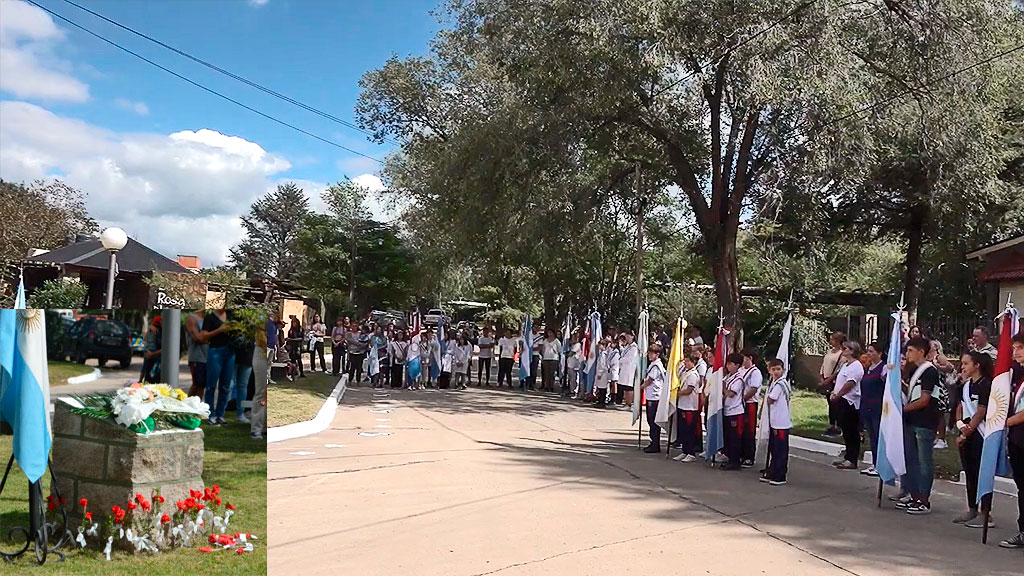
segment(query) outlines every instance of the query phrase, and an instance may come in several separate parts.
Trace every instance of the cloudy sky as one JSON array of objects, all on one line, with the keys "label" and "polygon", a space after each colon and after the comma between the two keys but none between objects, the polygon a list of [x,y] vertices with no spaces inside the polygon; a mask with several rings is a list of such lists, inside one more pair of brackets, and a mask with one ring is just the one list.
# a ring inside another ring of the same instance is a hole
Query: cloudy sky
[{"label": "cloudy sky", "polygon": [[[377,162],[311,138],[223,100],[122,51],[23,0],[0,0],[0,178],[16,182],[57,176],[86,193],[88,212],[104,226],[119,225],[135,238],[170,257],[180,254],[198,254],[206,266],[224,263],[229,248],[243,236],[239,220],[253,201],[280,183],[292,181],[303,187],[315,208],[323,208],[318,194],[329,184],[348,176],[374,190],[381,188]],[[74,0],[108,18],[330,114],[352,122],[361,74],[380,65],[391,55],[423,54],[438,24],[429,13],[437,0],[356,1],[279,0],[171,1]],[[62,0],[35,0],[38,4],[161,65],[258,110],[370,157],[384,158],[391,147],[373,145],[361,133],[301,109],[210,70],[87,13]],[[391,217],[380,208],[375,208],[378,217]]]}]

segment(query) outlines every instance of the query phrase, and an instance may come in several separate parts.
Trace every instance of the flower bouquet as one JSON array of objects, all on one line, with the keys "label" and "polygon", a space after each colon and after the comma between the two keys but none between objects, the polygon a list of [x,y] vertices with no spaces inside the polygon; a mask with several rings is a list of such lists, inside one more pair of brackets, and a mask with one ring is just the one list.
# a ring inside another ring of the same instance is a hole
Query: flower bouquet
[{"label": "flower bouquet", "polygon": [[160,428],[175,428],[194,429],[199,427],[204,419],[209,417],[210,407],[196,397],[189,397],[181,389],[173,389],[165,384],[146,384],[134,383],[128,387],[120,389],[112,394],[96,394],[72,397],[79,403],[81,407],[71,407],[69,412],[101,420],[111,420],[139,434],[145,434]]}]

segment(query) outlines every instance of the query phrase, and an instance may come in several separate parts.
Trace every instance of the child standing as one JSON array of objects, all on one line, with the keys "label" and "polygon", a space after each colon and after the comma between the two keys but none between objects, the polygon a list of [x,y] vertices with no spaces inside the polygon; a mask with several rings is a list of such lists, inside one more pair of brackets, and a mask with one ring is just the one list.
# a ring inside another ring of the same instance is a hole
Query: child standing
[{"label": "child standing", "polygon": [[618,340],[610,336],[609,341],[607,354],[608,374],[608,391],[610,400],[613,406],[616,402],[617,385],[619,380],[621,361],[620,351],[618,345]]},{"label": "child standing", "polygon": [[600,340],[598,344],[597,362],[595,370],[595,394],[596,398],[594,404],[598,407],[603,409],[606,405],[607,390],[609,378],[609,351],[608,347],[609,339],[606,337]]},{"label": "child standing", "polygon": [[724,450],[728,461],[720,465],[721,470],[739,470],[741,466],[741,434],[744,410],[743,393],[744,382],[738,371],[743,362],[743,356],[737,352],[727,355],[725,366],[726,376],[723,386],[724,402],[723,406],[724,414]]},{"label": "child standing", "polygon": [[742,467],[747,468],[754,466],[756,447],[756,431],[758,396],[759,390],[763,383],[763,376],[756,364],[758,357],[755,351],[749,349],[743,352],[743,366],[744,370],[742,378],[744,383],[743,391],[744,409],[743,427],[741,434],[741,451]]},{"label": "child standing", "polygon": [[648,347],[647,355],[649,364],[641,390],[648,397],[646,417],[649,427],[650,444],[644,449],[644,453],[660,453],[660,438],[661,428],[655,423],[660,395],[665,378],[665,369],[660,359],[662,348],[656,341]]},{"label": "child standing", "polygon": [[681,454],[672,459],[686,463],[696,461],[697,457],[699,434],[699,420],[700,416],[699,405],[699,375],[696,369],[696,364],[699,356],[691,354],[684,358],[681,364],[679,377],[680,383],[677,399],[677,435]]},{"label": "child standing", "polygon": [[768,467],[760,480],[771,485],[785,485],[788,469],[789,439],[789,432],[792,426],[790,410],[791,387],[783,376],[784,368],[783,361],[771,358],[768,362],[768,369],[771,380],[767,395],[768,410],[767,414],[770,432],[768,444],[769,458]]}]

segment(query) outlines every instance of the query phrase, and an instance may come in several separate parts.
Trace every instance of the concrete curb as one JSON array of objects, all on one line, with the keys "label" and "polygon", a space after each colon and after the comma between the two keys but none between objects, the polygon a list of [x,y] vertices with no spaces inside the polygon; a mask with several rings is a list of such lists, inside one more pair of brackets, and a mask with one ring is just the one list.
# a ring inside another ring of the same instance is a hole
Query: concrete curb
[{"label": "concrete curb", "polygon": [[85,383],[94,381],[98,379],[102,376],[100,369],[96,368],[90,373],[79,376],[72,377],[67,379],[67,383],[71,385]]},{"label": "concrete curb", "polygon": [[348,375],[342,375],[329,397],[320,408],[316,417],[312,420],[276,427],[268,428],[266,437],[268,443],[283,441],[302,437],[318,433],[328,428],[347,389]]}]

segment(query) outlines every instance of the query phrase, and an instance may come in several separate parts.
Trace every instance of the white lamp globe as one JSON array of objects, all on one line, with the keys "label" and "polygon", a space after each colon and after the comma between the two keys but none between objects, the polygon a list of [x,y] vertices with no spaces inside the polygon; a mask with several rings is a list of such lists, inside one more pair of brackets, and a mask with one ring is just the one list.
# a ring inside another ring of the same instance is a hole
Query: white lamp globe
[{"label": "white lamp globe", "polygon": [[122,249],[126,246],[128,239],[127,235],[124,230],[116,227],[112,227],[104,230],[100,235],[101,244],[106,249],[112,251],[118,251]]}]

